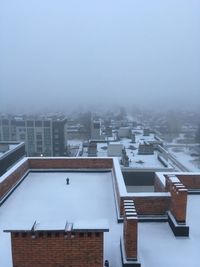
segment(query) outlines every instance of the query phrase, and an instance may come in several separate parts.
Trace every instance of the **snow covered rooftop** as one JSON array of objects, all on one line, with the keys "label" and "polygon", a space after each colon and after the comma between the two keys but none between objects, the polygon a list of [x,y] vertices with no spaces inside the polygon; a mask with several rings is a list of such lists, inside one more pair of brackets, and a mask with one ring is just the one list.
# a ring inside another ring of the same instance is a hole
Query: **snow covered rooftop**
[{"label": "snow covered rooftop", "polygon": [[[168,151],[181,163],[186,167],[187,167],[189,171],[193,171],[196,172],[200,171],[200,155],[198,149],[199,149],[198,145],[194,146],[195,145],[180,145],[174,144],[174,146],[168,147]],[[198,154],[197,152],[198,150]]]},{"label": "snow covered rooftop", "polygon": [[[116,213],[114,198],[112,179],[112,172],[30,172],[20,185],[16,189],[3,204],[0,208],[0,252],[1,266],[6,267],[12,267],[12,263],[10,237],[10,233],[4,233],[3,230],[30,230],[36,220],[36,229],[49,230],[53,229],[56,230],[64,229],[67,222],[72,223],[75,229],[100,229],[105,230],[109,229],[109,232],[105,233],[105,256],[112,264],[112,266],[121,267],[120,262],[120,253],[119,248],[120,236],[122,229],[122,225],[117,224]],[[69,185],[65,184],[67,176],[69,179]]]},{"label": "snow covered rooftop", "polygon": [[[105,259],[109,260],[110,266],[121,267],[120,242],[120,236],[122,236],[123,223],[117,223],[117,219],[113,185],[114,173],[116,173],[121,193],[127,194],[120,168],[116,158],[114,158],[114,171],[105,170],[103,171],[83,171],[80,169],[76,172],[75,170],[71,171],[64,170],[51,172],[47,170],[38,172],[30,172],[22,182],[0,207],[0,265],[3,267],[12,267],[12,262],[10,236],[11,235],[3,230],[29,230],[35,225],[36,231],[61,230],[73,224],[74,230],[92,229],[100,229],[104,231],[109,229],[109,232],[104,233],[105,240],[104,249]],[[198,208],[200,204],[200,195],[188,195],[187,223],[190,228],[190,234],[189,238],[178,238],[174,236],[168,224],[164,222],[160,223],[139,223],[138,241],[139,239],[138,250],[139,260],[144,267],[173,267],[177,266],[186,267],[190,266],[197,267],[199,264],[199,251],[198,251],[200,231],[199,226],[200,212]],[[146,195],[145,193],[136,194],[141,197]],[[66,182],[66,178],[69,178],[69,186]],[[48,159],[43,158],[39,161],[47,161]],[[39,159],[30,160],[38,162]],[[74,158],[76,161],[81,159]],[[161,192],[159,195],[166,194]]]},{"label": "snow covered rooftop", "polygon": [[[143,141],[148,142],[152,144],[157,142],[153,133],[148,136],[144,136],[142,131],[137,131],[135,137],[135,142],[134,144],[130,138],[121,138],[120,141],[107,143],[100,142],[99,144],[97,141],[97,157],[107,157],[108,155],[108,144],[113,145],[122,145],[122,147],[126,149],[127,156],[129,157],[129,166],[130,168],[139,169],[156,169],[160,171],[169,169],[172,170],[173,168],[171,164],[166,161],[167,167],[158,159],[158,152],[156,151],[151,155],[139,155],[138,152],[139,144],[145,142]],[[87,149],[85,149],[83,153],[83,156],[87,156]],[[119,155],[118,159],[121,160],[121,158]],[[115,155],[111,155],[114,156],[118,156],[117,154]]]},{"label": "snow covered rooftop", "polygon": [[200,204],[200,195],[188,195],[187,223],[190,228],[190,234],[189,238],[181,237],[175,237],[172,232],[168,224],[169,223],[157,223],[153,222],[149,223],[139,223],[139,257],[141,262],[141,266],[148,267],[161,267],[175,267],[179,266],[184,267],[190,266],[195,267],[199,267],[199,245],[200,227],[199,229],[200,212],[198,208]]},{"label": "snow covered rooftop", "polygon": [[[149,140],[150,136],[146,136],[138,135],[136,139],[136,143],[132,143],[131,140],[132,139],[124,138],[121,141],[121,142],[126,149],[127,156],[128,156],[130,160],[129,165],[130,168],[142,169],[146,168],[151,169],[166,169],[166,168],[158,159],[158,154],[155,150],[153,155],[139,155],[138,152],[139,142],[140,144],[141,140],[140,138],[142,138],[142,141],[146,141]],[[171,166],[168,167],[171,168]]]}]

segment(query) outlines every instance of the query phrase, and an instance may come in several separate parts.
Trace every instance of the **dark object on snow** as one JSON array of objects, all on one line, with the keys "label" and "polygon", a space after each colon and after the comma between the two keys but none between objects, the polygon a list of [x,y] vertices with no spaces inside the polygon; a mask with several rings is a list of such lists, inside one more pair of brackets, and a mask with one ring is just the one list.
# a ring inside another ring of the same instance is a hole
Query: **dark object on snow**
[{"label": "dark object on snow", "polygon": [[69,185],[69,178],[66,178],[66,185]]},{"label": "dark object on snow", "polygon": [[107,267],[109,267],[109,261],[107,260],[105,260],[104,266]]}]

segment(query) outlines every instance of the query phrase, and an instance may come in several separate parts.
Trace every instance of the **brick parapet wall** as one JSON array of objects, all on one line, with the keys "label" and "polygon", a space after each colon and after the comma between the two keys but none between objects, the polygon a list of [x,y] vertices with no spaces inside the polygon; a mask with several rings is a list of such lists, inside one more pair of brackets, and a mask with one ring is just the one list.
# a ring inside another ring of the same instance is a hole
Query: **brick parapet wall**
[{"label": "brick parapet wall", "polygon": [[124,204],[124,218],[123,237],[124,245],[126,256],[126,260],[137,260],[138,238],[138,219],[134,204],[134,202],[130,203],[130,201],[127,201],[127,203],[125,199]]},{"label": "brick parapet wall", "polygon": [[14,186],[14,185],[18,183],[21,178],[28,172],[29,168],[28,160],[27,160],[24,162],[19,166],[12,172],[8,174],[8,175],[0,184],[0,199],[4,197]]},{"label": "brick parapet wall", "polygon": [[177,175],[178,179],[182,182],[180,183],[183,183],[187,189],[200,189],[200,175]]},{"label": "brick parapet wall", "polygon": [[29,158],[29,168],[32,169],[112,169],[113,167],[113,159],[111,158],[38,158]]},{"label": "brick parapet wall", "polygon": [[169,191],[171,194],[171,199],[170,210],[177,222],[184,223],[186,222],[187,201],[187,191],[186,187],[182,184],[176,176],[168,176],[166,180],[166,186]]},{"label": "brick parapet wall", "polygon": [[33,234],[29,232],[30,233],[11,233],[12,246],[13,266],[18,267],[53,267],[57,266],[62,267],[68,266],[73,267],[84,267],[88,266],[93,267],[103,267],[103,233],[101,232],[96,233],[94,232],[88,233],[84,232],[76,233],[71,233],[66,237],[66,233],[56,232],[50,232],[36,233],[33,237]]},{"label": "brick parapet wall", "polygon": [[4,180],[0,183],[0,199],[4,197],[23,176],[23,175],[31,169],[33,170],[36,169],[71,169],[93,169],[97,170],[106,169],[112,169],[113,167],[113,162],[112,158],[27,158],[27,160],[25,161],[15,169],[11,172],[8,172],[7,177],[5,173],[4,177],[5,176]]},{"label": "brick parapet wall", "polygon": [[124,207],[123,202],[125,199],[129,200],[133,200],[135,205],[136,210],[138,215],[165,215],[168,210],[169,210],[170,204],[170,197],[169,195],[163,196],[147,196],[149,195],[143,196],[138,196],[134,195],[136,196],[125,197],[121,197],[120,208],[120,216],[123,216],[124,214]]}]

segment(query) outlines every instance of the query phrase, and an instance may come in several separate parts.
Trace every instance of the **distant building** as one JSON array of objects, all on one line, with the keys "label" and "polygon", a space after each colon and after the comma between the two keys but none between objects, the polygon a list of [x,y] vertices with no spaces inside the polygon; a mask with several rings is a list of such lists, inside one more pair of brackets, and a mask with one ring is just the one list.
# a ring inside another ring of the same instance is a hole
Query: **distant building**
[{"label": "distant building", "polygon": [[0,176],[4,174],[11,166],[24,157],[25,157],[25,145],[23,142],[19,143],[13,142],[0,142]]},{"label": "distant building", "polygon": [[130,138],[131,136],[131,128],[129,127],[120,127],[118,131],[118,134],[119,138]]},{"label": "distant building", "polygon": [[136,142],[136,138],[135,133],[132,133],[131,136],[132,143],[135,143]]},{"label": "distant building", "polygon": [[138,154],[141,155],[150,155],[154,154],[154,145],[146,141],[142,141],[144,142],[140,142],[138,150]]},{"label": "distant building", "polygon": [[108,155],[110,157],[121,157],[122,155],[123,144],[116,142],[117,143],[112,143],[108,144],[107,156]]},{"label": "distant building", "polygon": [[77,125],[69,126],[67,125],[65,132],[66,136],[66,140],[74,140],[72,139],[79,140],[85,140],[89,139],[88,132],[85,128],[84,126]]},{"label": "distant building", "polygon": [[97,155],[97,143],[95,142],[90,142],[88,146],[88,157],[96,157]]},{"label": "distant building", "polygon": [[106,136],[108,137],[112,137],[112,127],[111,126],[107,126],[105,130]]},{"label": "distant building", "polygon": [[101,121],[96,121],[96,120],[92,122],[91,127],[91,140],[101,140],[103,139],[101,128]]},{"label": "distant building", "polygon": [[145,128],[143,131],[143,135],[145,136],[149,136],[150,134],[150,129],[149,128]]},{"label": "distant building", "polygon": [[124,147],[122,151],[122,155],[121,164],[125,167],[129,167],[129,158],[126,152],[126,150]]},{"label": "distant building", "polygon": [[18,117],[12,116],[6,117],[0,117],[0,141],[20,141],[25,142],[27,156],[61,156],[65,155],[64,126],[66,122],[66,118],[62,117],[30,117],[22,116]]}]

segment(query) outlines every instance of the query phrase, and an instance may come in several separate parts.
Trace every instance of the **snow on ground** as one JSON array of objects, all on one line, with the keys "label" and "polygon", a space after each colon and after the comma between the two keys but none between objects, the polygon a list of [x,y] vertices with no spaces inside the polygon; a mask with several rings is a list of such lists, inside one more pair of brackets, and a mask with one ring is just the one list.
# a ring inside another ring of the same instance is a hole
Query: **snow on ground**
[{"label": "snow on ground", "polygon": [[193,152],[190,147],[169,147],[168,150],[178,161],[191,171],[200,171],[200,158],[198,157],[192,157],[191,155]]},{"label": "snow on ground", "polygon": [[189,225],[190,229],[190,234],[189,238],[179,237],[175,237],[172,232],[168,224],[169,223],[139,223],[139,255],[142,267],[178,267],[176,266],[186,267],[190,266],[195,267],[199,267],[200,257],[199,251],[200,229],[199,227],[200,213],[199,207],[200,203],[200,195],[190,195],[188,198],[187,224]]},{"label": "snow on ground", "polygon": [[[58,172],[60,173],[30,173],[22,183],[11,195],[0,208],[0,258],[2,267],[12,267],[10,237],[8,233],[3,233],[3,229],[9,229],[16,226],[21,227],[33,224],[35,220],[40,223],[45,224],[47,228],[51,228],[52,224],[60,227],[60,222],[68,221],[69,222],[90,221],[95,223],[107,219],[110,232],[105,233],[105,258],[109,260],[112,266],[121,267],[120,260],[120,255],[119,244],[122,224],[117,224],[116,213],[112,182],[112,175],[110,172],[102,173],[87,172],[69,173]],[[66,179],[68,176],[70,180],[70,185],[66,185]]]}]

